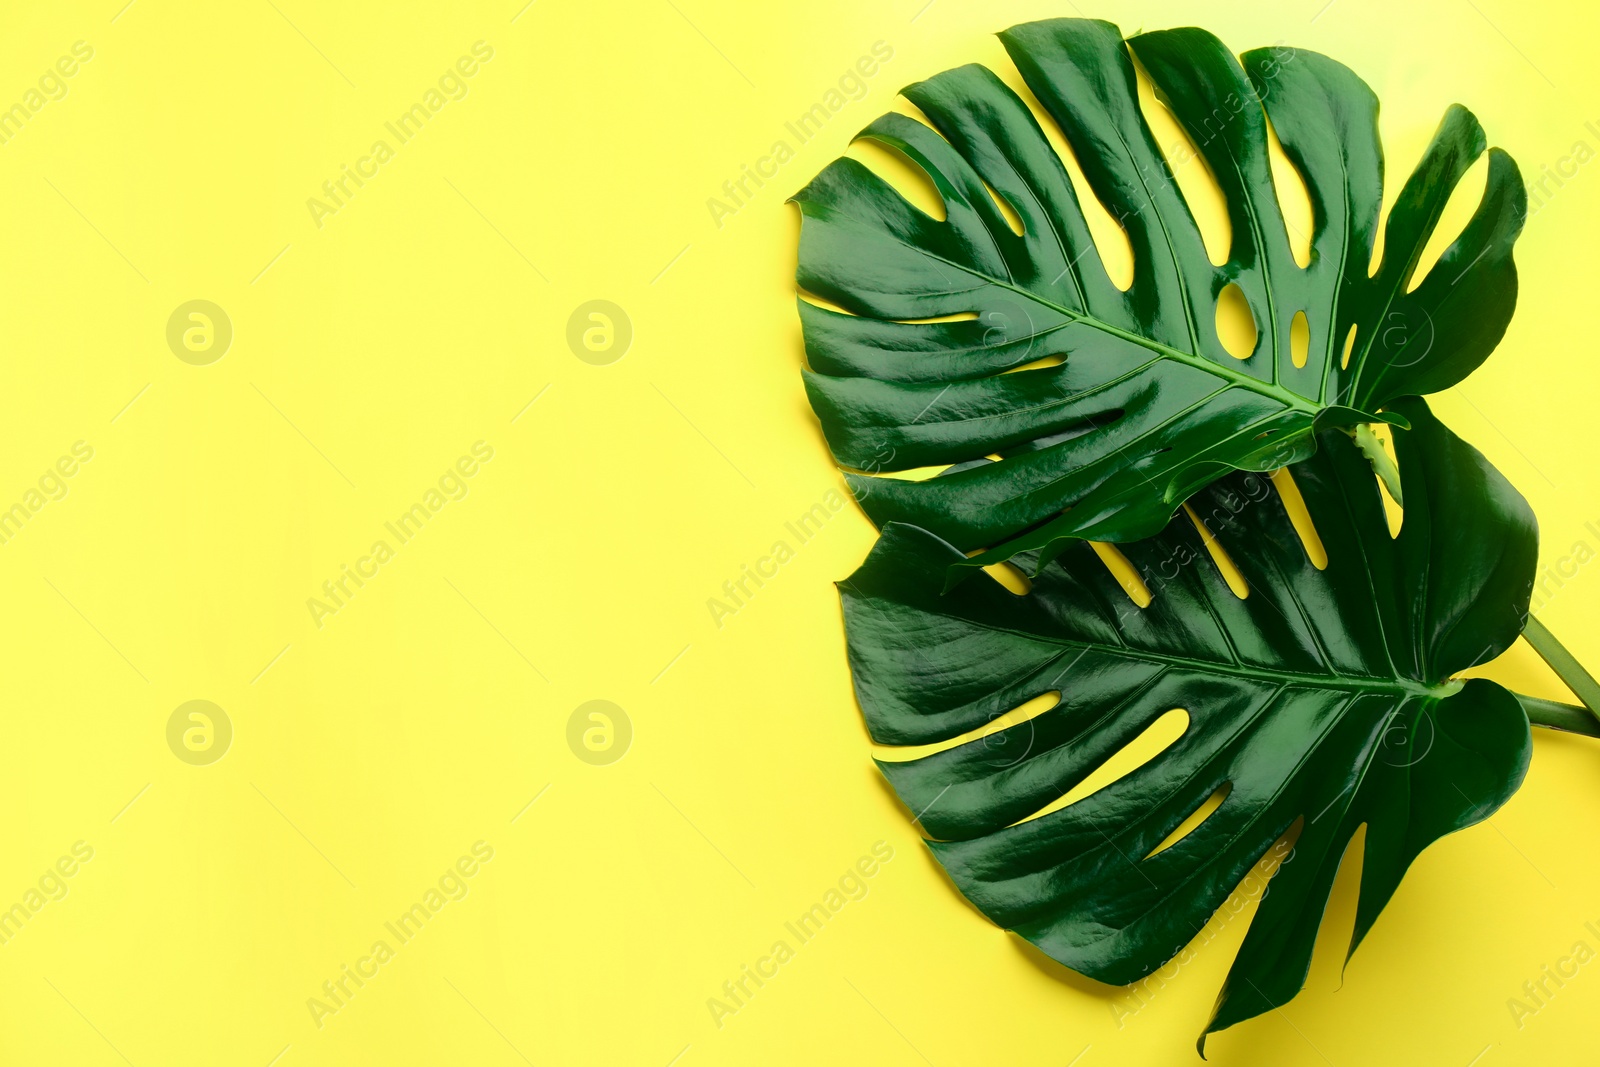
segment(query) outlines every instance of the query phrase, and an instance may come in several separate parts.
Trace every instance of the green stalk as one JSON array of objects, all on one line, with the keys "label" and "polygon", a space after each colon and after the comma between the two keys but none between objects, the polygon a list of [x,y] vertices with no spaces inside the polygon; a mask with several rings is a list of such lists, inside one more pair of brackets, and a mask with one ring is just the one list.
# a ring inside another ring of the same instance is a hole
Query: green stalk
[{"label": "green stalk", "polygon": [[1596,723],[1600,723],[1600,684],[1535,616],[1529,614],[1523,634],[1528,642],[1580,700]]},{"label": "green stalk", "polygon": [[1362,423],[1349,432],[1359,448],[1367,458],[1392,499],[1399,506],[1404,507],[1399,472],[1380,439],[1375,434],[1370,424]]},{"label": "green stalk", "polygon": [[1545,728],[1600,738],[1600,720],[1586,708],[1516,693],[1516,697],[1521,704],[1531,724]]}]

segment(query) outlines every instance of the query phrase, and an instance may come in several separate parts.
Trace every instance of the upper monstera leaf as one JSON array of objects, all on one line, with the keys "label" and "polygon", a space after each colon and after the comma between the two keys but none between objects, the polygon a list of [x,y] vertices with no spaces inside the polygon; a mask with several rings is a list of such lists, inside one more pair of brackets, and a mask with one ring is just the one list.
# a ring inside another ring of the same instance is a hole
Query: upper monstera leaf
[{"label": "upper monstera leaf", "polygon": [[[840,586],[856,690],[870,735],[884,745],[927,745],[979,735],[933,754],[878,765],[930,838],[930,847],[959,890],[995,922],[1024,936],[1059,962],[1101,981],[1126,984],[1152,972],[1189,942],[1273,843],[1300,825],[1292,856],[1272,877],[1205,1032],[1210,1033],[1288,1002],[1304,983],[1318,926],[1342,854],[1359,826],[1367,826],[1352,953],[1425,845],[1492,814],[1520,785],[1531,753],[1529,722],[1514,695],[1489,680],[1452,681],[1451,674],[1499,655],[1521,631],[1534,573],[1537,533],[1528,505],[1482,456],[1434,420],[1421,399],[1397,402],[1412,428],[1395,433],[1406,507],[1398,537],[1390,537],[1374,472],[1347,434],[1325,430],[1315,455],[1290,468],[1326,554],[1325,570],[1314,566],[1272,480],[1237,472],[1198,492],[1193,502],[1249,586],[1243,600],[1231,590],[1186,514],[1157,536],[1122,547],[1131,563],[1162,581],[1148,606],[1138,610],[1088,544],[1074,544],[1041,570],[1024,596],[982,575],[941,596],[939,579],[962,552],[925,530],[891,523],[863,566]],[[1037,817],[1168,711],[1185,708],[1189,721],[1181,737],[1137,770],[1083,798]],[[1050,692],[1060,700],[1037,716],[982,737],[986,723]],[[1158,847],[1224,785],[1230,788],[1220,806],[1169,847]]]},{"label": "upper monstera leaf", "polygon": [[[927,172],[946,208],[943,221],[924,214],[858,161],[837,159],[796,196],[802,215],[797,284],[849,313],[799,302],[807,353],[806,387],[837,461],[871,473],[965,463],[927,481],[849,476],[870,518],[920,525],[965,552],[991,547],[967,568],[1025,553],[1044,562],[1070,538],[1124,541],[1156,534],[1190,493],[1229,470],[1270,470],[1311,453],[1318,429],[1379,420],[1392,400],[1453,386],[1484,360],[1504,333],[1516,300],[1512,246],[1526,214],[1526,191],[1511,157],[1491,149],[1486,189],[1470,223],[1414,289],[1418,261],[1457,181],[1486,148],[1478,121],[1453,106],[1389,212],[1380,265],[1368,276],[1384,191],[1375,94],[1349,69],[1315,52],[1270,47],[1235,57],[1209,32],[1188,27],[1123,38],[1110,23],[1072,19],[1023,24],[999,35],[1029,88],[1062,131],[1096,197],[1124,228],[1134,257],[1132,286],[1123,292],[1108,278],[1065,167],[1025,103],[988,68],[969,64],[903,90],[933,126],[894,113],[878,118],[858,136],[896,149]],[[1233,238],[1227,261],[1216,267],[1139,106],[1133,57],[1199,150],[1225,197]],[[1314,217],[1309,266],[1296,264],[1275,191],[1268,150],[1268,120],[1308,191]],[[1231,283],[1241,288],[1258,326],[1256,349],[1242,361],[1228,354],[1216,331],[1217,300]],[[1290,329],[1300,311],[1310,329],[1304,365],[1296,365]],[[1021,222],[1015,233],[990,190]],[[1055,356],[1056,365],[1014,370]]]}]

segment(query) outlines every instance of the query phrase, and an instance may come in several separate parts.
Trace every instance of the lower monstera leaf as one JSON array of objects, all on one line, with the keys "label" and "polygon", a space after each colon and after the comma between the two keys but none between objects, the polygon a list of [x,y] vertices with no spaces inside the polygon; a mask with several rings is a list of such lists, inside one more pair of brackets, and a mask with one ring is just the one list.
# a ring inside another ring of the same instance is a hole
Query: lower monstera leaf
[{"label": "lower monstera leaf", "polygon": [[[1351,953],[1368,932],[1413,860],[1432,841],[1482,820],[1509,798],[1523,780],[1531,752],[1529,721],[1514,695],[1488,679],[1452,680],[1453,674],[1497,656],[1518,637],[1528,604],[1536,557],[1536,523],[1525,501],[1479,454],[1435,420],[1420,398],[1393,405],[1412,427],[1394,433],[1405,504],[1399,535],[1391,537],[1373,467],[1346,433],[1324,431],[1315,455],[1289,468],[1327,559],[1319,569],[1280,491],[1281,479],[1234,473],[1191,500],[1248,587],[1235,595],[1189,516],[1181,514],[1160,535],[1120,547],[1155,592],[1141,610],[1087,544],[1074,545],[1041,571],[1023,596],[981,576],[941,596],[944,572],[964,554],[924,529],[891,523],[863,566],[841,588],[856,693],[874,742],[912,747],[975,739],[880,768],[930,837],[929,846],[960,891],[986,915],[1072,969],[1109,984],[1144,978],[1189,943],[1271,845],[1299,827],[1291,858],[1275,871],[1202,1037],[1289,1002],[1304,984],[1320,919],[1345,848],[1363,824],[1365,853]],[[1081,799],[1037,817],[1173,708],[1189,715],[1182,736],[1134,772]],[[1052,708],[985,738],[985,725],[1039,696],[1060,693]],[[1159,847],[1224,786],[1227,797],[1186,836]]]}]

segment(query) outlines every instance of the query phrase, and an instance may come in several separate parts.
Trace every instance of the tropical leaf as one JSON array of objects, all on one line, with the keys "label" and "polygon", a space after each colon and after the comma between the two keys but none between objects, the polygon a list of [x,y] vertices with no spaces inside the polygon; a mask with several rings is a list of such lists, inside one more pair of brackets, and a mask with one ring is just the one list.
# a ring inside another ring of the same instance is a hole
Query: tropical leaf
[{"label": "tropical leaf", "polygon": [[[1276,480],[1237,472],[1200,491],[1192,502],[1248,586],[1245,597],[1235,595],[1187,514],[1157,536],[1122,547],[1137,570],[1163,579],[1140,610],[1088,544],[1074,544],[1041,570],[1024,596],[982,575],[941,596],[941,577],[962,552],[926,530],[891,523],[859,571],[840,585],[855,687],[871,738],[883,745],[922,746],[973,738],[924,756],[879,764],[958,889],[996,923],[1019,934],[1068,967],[1106,983],[1130,983],[1150,973],[1186,945],[1275,841],[1295,832],[1292,857],[1275,872],[1216,1004],[1206,1034],[1288,1002],[1304,983],[1319,922],[1340,860],[1358,827],[1367,827],[1352,954],[1420,851],[1435,839],[1484,819],[1516,791],[1530,760],[1529,722],[1515,696],[1490,680],[1452,681],[1452,674],[1497,656],[1519,635],[1536,564],[1537,526],[1525,501],[1481,455],[1438,423],[1420,398],[1395,402],[1412,427],[1394,434],[1406,505],[1399,534],[1391,539],[1377,482],[1365,457],[1345,433],[1323,430],[1317,452],[1291,469],[1327,561],[1318,569],[1295,527]],[[1178,740],[1122,779],[1039,816],[1165,714],[1181,707],[1189,720]],[[1051,692],[1060,698],[1049,710],[983,736],[987,723]],[[1227,798],[1195,828],[1165,849],[1158,847],[1222,787]]]},{"label": "tropical leaf", "polygon": [[[1394,399],[1449,388],[1482,362],[1502,337],[1516,300],[1512,247],[1527,211],[1524,187],[1511,157],[1490,149],[1486,189],[1467,227],[1414,288],[1417,264],[1454,187],[1485,148],[1484,132],[1468,110],[1452,106],[1389,213],[1380,264],[1368,277],[1384,189],[1375,95],[1350,69],[1314,52],[1272,47],[1234,56],[1208,31],[1186,27],[1129,38],[1107,22],[1067,19],[1023,24],[999,35],[1028,87],[1065,137],[1096,197],[1124,228],[1134,258],[1131,287],[1122,292],[1109,279],[1062,161],[1022,98],[983,65],[961,66],[903,90],[931,124],[887,113],[858,136],[899,151],[928,174],[946,208],[943,221],[921,212],[859,161],[839,158],[796,195],[802,218],[797,284],[844,313],[800,300],[807,357],[806,388],[837,462],[870,474],[954,463],[944,476],[924,480],[848,475],[858,498],[873,521],[916,524],[965,552],[992,547],[964,569],[1026,553],[1043,563],[1073,538],[1127,541],[1156,534],[1191,492],[1230,470],[1270,470],[1309,455],[1321,429],[1383,420]],[[1138,103],[1134,58],[1195,144],[1224,195],[1233,234],[1227,261],[1216,267]],[[1296,264],[1276,194],[1268,151],[1269,121],[1310,196],[1314,218],[1309,265]],[[1244,360],[1229,355],[1218,335],[1215,310],[1227,286],[1238,285],[1258,326],[1256,349]],[[1302,366],[1290,337],[1299,312],[1310,329]]]}]

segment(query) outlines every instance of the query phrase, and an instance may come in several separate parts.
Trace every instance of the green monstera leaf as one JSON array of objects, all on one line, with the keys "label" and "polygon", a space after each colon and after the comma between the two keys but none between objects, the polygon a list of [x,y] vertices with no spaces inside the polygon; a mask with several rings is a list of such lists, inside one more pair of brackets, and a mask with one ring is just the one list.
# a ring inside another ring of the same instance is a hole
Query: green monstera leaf
[{"label": "green monstera leaf", "polygon": [[[1447,389],[1481,364],[1503,335],[1517,298],[1512,249],[1527,210],[1524,186],[1510,156],[1490,149],[1486,189],[1469,224],[1422,280],[1413,284],[1420,257],[1455,185],[1485,149],[1484,133],[1468,110],[1452,106],[1388,214],[1381,263],[1368,275],[1381,212],[1383,163],[1374,93],[1347,68],[1317,53],[1274,47],[1234,56],[1210,32],[1186,27],[1127,39],[1110,23],[1067,18],[1021,25],[999,35],[1026,84],[1065,137],[1096,197],[1121,224],[1133,252],[1133,281],[1125,292],[1114,286],[1094,245],[1069,174],[1025,102],[986,67],[969,64],[903,90],[933,126],[893,113],[877,119],[858,136],[897,150],[926,172],[946,207],[943,221],[924,214],[865,166],[847,157],[832,163],[795,197],[802,214],[797,283],[844,313],[801,300],[808,394],[838,463],[871,474],[951,464],[944,476],[920,480],[849,475],[855,493],[874,522],[917,524],[977,559],[954,566],[971,569],[1019,554],[1041,564],[1075,538],[1120,542],[1155,535],[1194,490],[1231,470],[1267,471],[1311,454],[1322,429],[1386,420],[1395,399]],[[1138,104],[1134,58],[1198,148],[1225,197],[1233,235],[1227,262],[1216,266]],[[1309,265],[1294,260],[1269,163],[1269,122],[1308,191],[1314,218]],[[1256,349],[1244,360],[1228,354],[1216,330],[1216,306],[1227,286],[1238,285],[1258,326]],[[1299,312],[1310,329],[1302,366],[1290,337]],[[1016,233],[996,198],[1020,221]]]},{"label": "green monstera leaf", "polygon": [[[1324,430],[1315,453],[1290,469],[1327,559],[1319,570],[1272,479],[1237,472],[1200,491],[1192,501],[1248,585],[1243,599],[1233,592],[1187,514],[1156,536],[1122,547],[1133,566],[1162,580],[1141,610],[1086,543],[1068,547],[1019,595],[984,575],[941,595],[941,578],[961,550],[924,529],[891,523],[859,571],[840,585],[856,692],[872,739],[884,745],[921,746],[974,737],[926,756],[879,764],[957,888],[985,914],[1072,969],[1111,984],[1145,977],[1187,944],[1269,848],[1298,825],[1292,856],[1274,873],[1204,1033],[1210,1033],[1288,1002],[1304,984],[1320,919],[1345,847],[1365,824],[1364,860],[1351,953],[1367,934],[1413,860],[1433,840],[1486,818],[1516,791],[1530,762],[1530,722],[1516,696],[1489,680],[1451,677],[1507,649],[1523,627],[1536,561],[1536,523],[1525,501],[1479,454],[1436,421],[1420,398],[1394,403],[1411,427],[1394,435],[1406,503],[1399,535],[1391,538],[1373,469],[1347,434]],[[1038,816],[1173,708],[1189,715],[1183,735],[1145,764],[1105,788]],[[986,723],[1051,692],[1060,696],[1050,709],[983,737]],[[1222,787],[1227,796],[1198,826],[1164,849],[1158,847]]]}]

